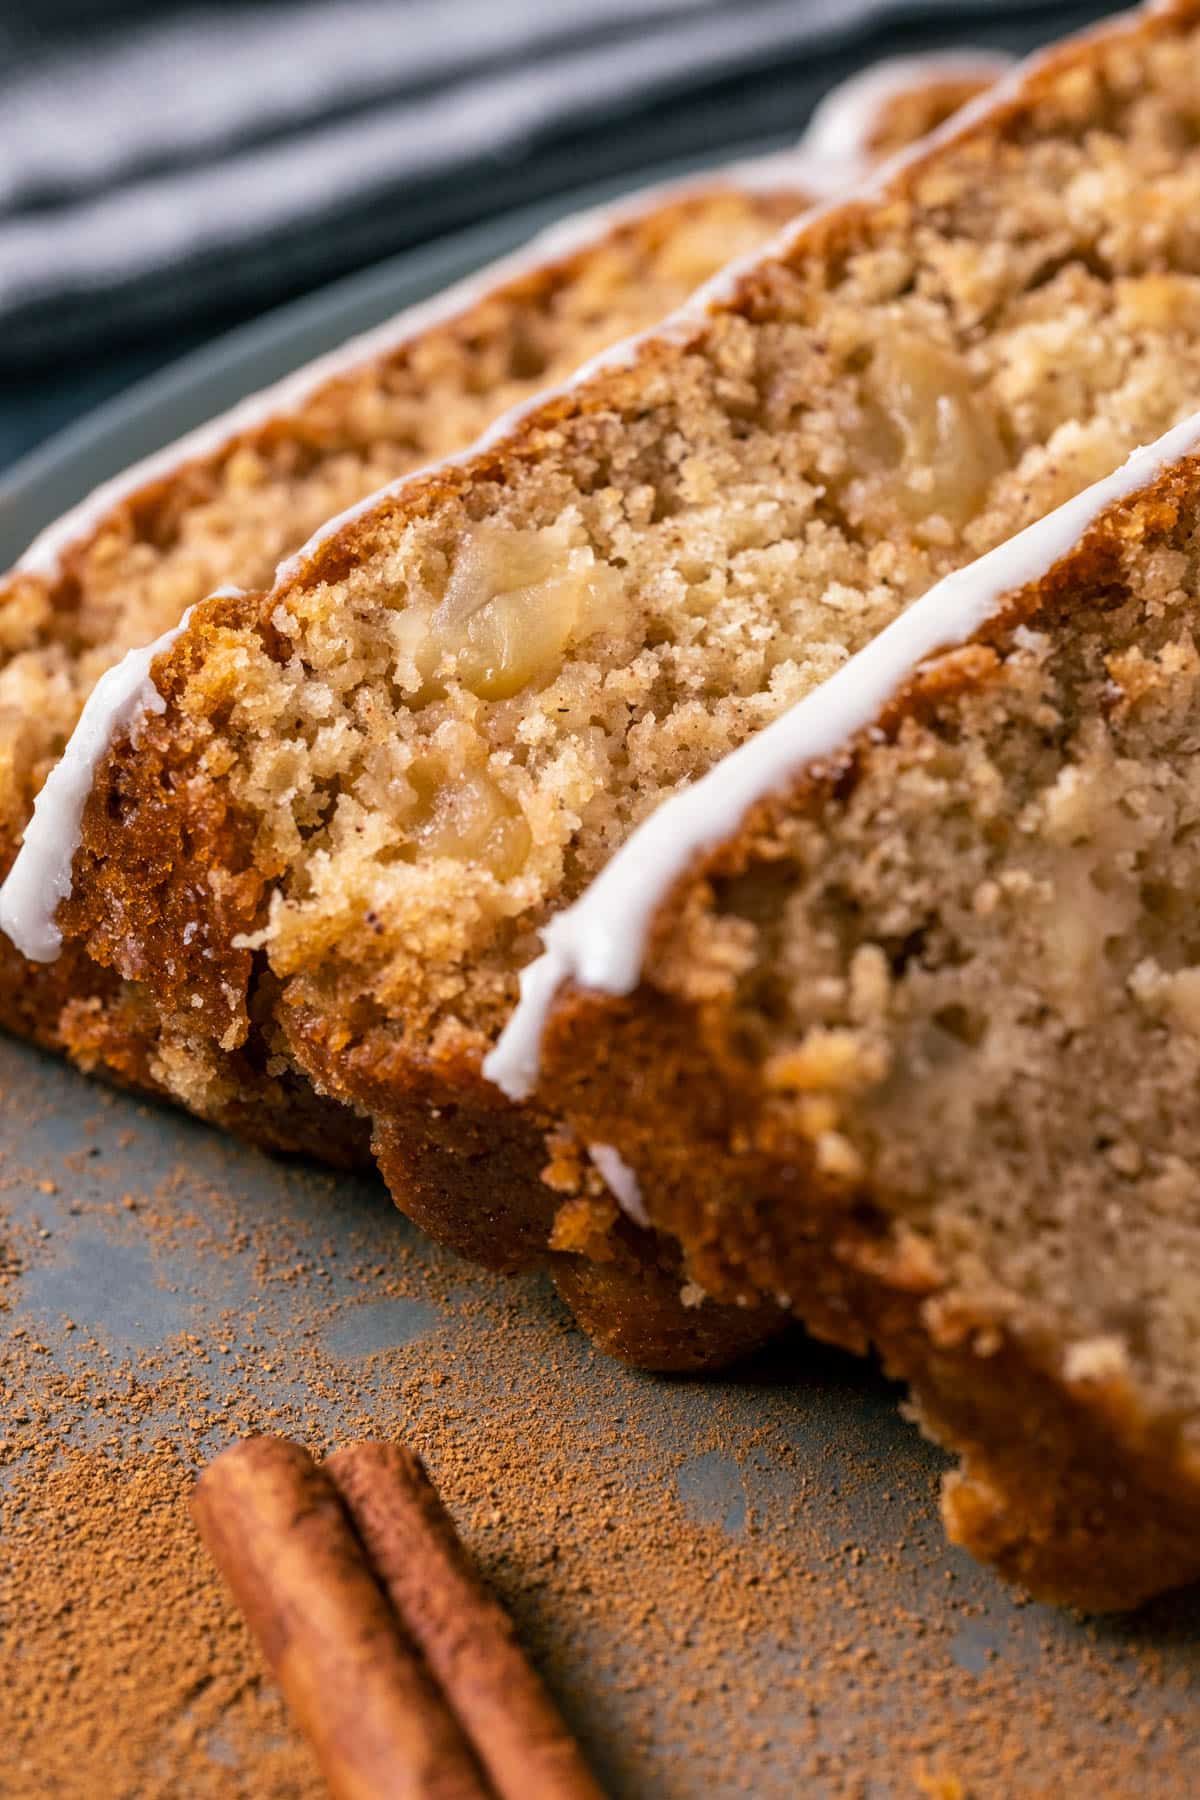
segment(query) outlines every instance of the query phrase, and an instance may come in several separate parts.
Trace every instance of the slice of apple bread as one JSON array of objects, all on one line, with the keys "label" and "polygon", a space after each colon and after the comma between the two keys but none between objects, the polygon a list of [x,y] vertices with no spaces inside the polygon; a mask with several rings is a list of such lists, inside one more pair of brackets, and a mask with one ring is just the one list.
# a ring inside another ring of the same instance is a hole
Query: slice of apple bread
[{"label": "slice of apple bread", "polygon": [[[559,1249],[585,1283],[637,1228],[586,1160],[547,1145],[554,1106],[511,1104],[481,1073],[544,926],[656,807],[828,677],[929,587],[1067,499],[1200,402],[1200,265],[1195,236],[1200,164],[1192,122],[1200,62],[1200,14],[1191,2],[1134,16],[1044,57],[851,200],[808,217],[670,321],[505,422],[472,451],[404,481],[326,527],[262,590],[205,601],[154,670],[154,708],[123,726],[100,761],[56,930],[143,993],[158,1019],[157,1065],[174,1093],[214,1117],[236,1104],[244,1047],[264,1040],[278,1066],[372,1118],[380,1161],[403,1207],[462,1249],[498,1262]],[[581,1204],[567,1215],[536,1176],[544,1169]],[[636,1336],[636,1296],[621,1307],[625,1348]]]},{"label": "slice of apple bread", "polygon": [[[922,1424],[963,1459],[944,1487],[949,1535],[1041,1595],[1106,1609],[1200,1576],[1200,943],[1193,900],[1200,874],[1200,414],[1111,482],[935,588],[825,687],[649,822],[554,933],[549,985],[570,969],[622,995],[564,987],[541,1048],[541,1091],[583,1141],[604,1141],[635,1188],[643,1215],[683,1247],[686,1279],[723,1301],[768,1299],[849,1348],[878,1347],[889,1371],[909,1382]],[[531,994],[497,1071],[519,1082],[541,1009]]]},{"label": "slice of apple bread", "polygon": [[[0,588],[0,872],[8,871],[43,780],[64,746],[97,679],[126,652],[176,625],[188,607],[231,577],[250,585],[269,582],[279,557],[295,549],[327,517],[400,474],[462,446],[507,407],[567,374],[602,347],[661,318],[725,262],[757,246],[803,205],[849,179],[882,140],[925,129],[996,75],[996,59],[978,51],[881,65],[828,97],[818,124],[821,143],[663,187],[559,225],[521,253],[334,353],[123,475],[43,533]],[[164,1082],[155,1018],[138,989],[85,957],[70,952],[50,969],[34,968],[0,939],[0,1022],[129,1083],[180,1090],[181,1077]],[[242,1133],[273,1143],[342,1157],[361,1129],[315,1097],[272,1052],[264,999],[254,1037],[232,1058],[223,1119]]]}]

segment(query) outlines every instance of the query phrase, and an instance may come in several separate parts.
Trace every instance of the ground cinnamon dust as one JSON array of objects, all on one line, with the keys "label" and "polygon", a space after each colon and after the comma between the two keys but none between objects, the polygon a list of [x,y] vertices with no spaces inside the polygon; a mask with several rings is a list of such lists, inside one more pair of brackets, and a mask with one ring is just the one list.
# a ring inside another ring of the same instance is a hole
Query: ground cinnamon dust
[{"label": "ground cinnamon dust", "polygon": [[0,1322],[8,1333],[0,1386],[0,1795],[317,1797],[321,1785],[196,1539],[185,1504],[194,1471],[236,1435],[266,1428],[324,1451],[357,1435],[398,1436],[418,1450],[607,1787],[615,1796],[933,1796],[1192,1794],[1200,1744],[1196,1596],[1167,1600],[1129,1622],[1082,1622],[1025,1604],[943,1545],[935,1514],[938,1458],[896,1414],[893,1396],[846,1359],[798,1346],[732,1380],[672,1383],[631,1374],[594,1355],[538,1280],[505,1283],[461,1266],[403,1225],[377,1187],[271,1163],[193,1125],[101,1091],[13,1046],[0,1046]]}]

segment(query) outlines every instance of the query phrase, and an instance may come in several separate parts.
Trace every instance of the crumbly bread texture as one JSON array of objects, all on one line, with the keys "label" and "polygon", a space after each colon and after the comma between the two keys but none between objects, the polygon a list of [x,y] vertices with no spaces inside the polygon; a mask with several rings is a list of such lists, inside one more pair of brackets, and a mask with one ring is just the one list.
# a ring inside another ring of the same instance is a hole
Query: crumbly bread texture
[{"label": "crumbly bread texture", "polygon": [[[187,607],[232,578],[251,585],[269,582],[280,557],[296,548],[327,518],[403,472],[466,445],[496,416],[615,340],[655,322],[730,258],[758,245],[805,201],[796,185],[758,191],[718,175],[707,185],[665,196],[661,204],[615,217],[592,243],[500,281],[461,312],[341,368],[306,396],[160,473],[104,510],[49,570],[16,571],[0,589],[0,873],[11,864],[40,785],[62,748],[97,677],[132,647],[146,643],[177,622]],[[179,1088],[164,1078],[155,1013],[142,994],[76,952],[48,969],[31,967],[0,938],[0,1019],[7,1028],[69,1050],[78,1062],[137,1086]],[[341,1117],[282,1065],[257,1034],[231,1064],[222,1122],[266,1142],[344,1160],[358,1156],[366,1141],[358,1121]]]},{"label": "crumbly bread texture", "polygon": [[95,959],[154,992],[163,1080],[186,1104],[220,1117],[234,1085],[230,1062],[266,1015],[272,1056],[373,1119],[380,1161],[404,1209],[472,1253],[504,1261],[544,1243],[554,1195],[530,1200],[554,1112],[511,1107],[478,1073],[548,914],[575,895],[648,811],[822,679],[928,585],[1076,492],[1200,403],[1197,94],[1200,34],[1190,3],[1128,21],[1039,63],[1001,103],[893,174],[881,191],[811,218],[700,311],[538,407],[470,456],[406,483],[322,537],[269,592],[207,603],[155,673],[167,711],[115,746],[99,772],[61,925]]},{"label": "crumbly bread texture", "polygon": [[[245,582],[268,581],[279,553],[291,550],[334,508],[355,502],[384,479],[469,441],[492,417],[613,340],[656,321],[714,270],[760,243],[803,203],[812,167],[802,159],[722,173],[588,222],[591,236],[540,258],[534,245],[524,274],[505,273],[451,315],[343,356],[339,372],[308,383],[307,396],[269,405],[261,421],[181,453],[174,464],[102,508],[60,562],[13,578],[0,593],[0,634],[6,634],[0,691],[0,868],[8,865],[48,759],[56,753],[95,677],[127,648],[173,624],[186,606],[233,573]],[[77,940],[52,967],[29,965],[0,938],[0,1018],[7,1027],[68,1051],[79,1064],[130,1085],[169,1093],[254,1141],[340,1163],[368,1160],[369,1128],[356,1111],[319,1094],[290,1058],[273,1016],[275,983],[259,968],[245,1041],[222,1054],[219,1090],[195,1077],[161,1033],[151,988],[90,959]],[[707,1362],[760,1338],[779,1323],[711,1307],[701,1316],[680,1308],[678,1258],[673,1246],[612,1224],[599,1177],[588,1171],[602,1228],[591,1233],[597,1257],[583,1256],[579,1239],[552,1260],[574,1311],[621,1353],[672,1368]],[[855,109],[849,138],[860,161],[932,128],[992,79],[992,66],[967,56],[949,73],[944,63],[906,65]],[[537,1143],[525,1153],[525,1181],[537,1205],[497,1207],[490,1186],[476,1225],[493,1263],[544,1253],[549,1224],[545,1193],[529,1174],[540,1164]]]},{"label": "crumbly bread texture", "polygon": [[329,518],[403,473],[465,447],[499,414],[613,342],[660,319],[725,262],[760,243],[804,203],[798,187],[754,193],[718,176],[710,186],[664,198],[662,206],[615,221],[598,241],[502,281],[464,311],[341,370],[293,406],[273,413],[124,497],[64,552],[55,574],[14,572],[0,591],[0,721],[0,817],[7,840],[19,835],[30,799],[61,750],[97,677],[130,648],[150,642],[214,589],[234,580],[249,588],[269,584],[278,563]]},{"label": "crumbly bread texture", "polygon": [[[61,552],[38,555],[0,584],[0,877],[11,863],[33,803],[98,677],[128,650],[154,640],[205,595],[233,580],[248,588],[270,583],[280,558],[294,551],[325,521],[407,471],[465,447],[499,415],[567,375],[604,347],[655,324],[724,264],[760,245],[809,200],[815,177],[827,188],[830,171],[801,154],[736,166],[580,218],[540,240],[494,276],[479,276],[458,304],[408,326],[405,317],[343,351],[326,373],[300,374],[224,432],[219,424],[156,460],[156,469],[95,507],[65,535]],[[77,955],[50,977],[25,965],[0,939],[0,1023],[69,1049],[77,1060],[153,1087],[152,1016]],[[854,104],[842,156],[860,165],[928,132],[986,85],[995,72],[988,58],[971,52],[877,67],[878,86],[866,107]],[[255,1136],[262,1113],[252,1104],[235,1122]]]},{"label": "crumbly bread texture", "polygon": [[[251,588],[269,585],[278,564],[327,520],[412,469],[463,449],[503,412],[570,374],[602,349],[661,320],[718,270],[762,244],[811,199],[812,169],[801,150],[790,167],[785,156],[709,174],[599,211],[574,247],[531,246],[526,268],[498,275],[455,313],[388,340],[387,327],[321,380],[202,449],[190,450],[105,508],[45,567],[11,573],[0,585],[0,868],[7,868],[37,789],[60,752],[96,679],[127,651],[153,641],[193,604],[230,581]],[[959,70],[945,70],[937,56],[898,67],[895,83],[875,102],[854,149],[860,163],[885,156],[931,131],[989,84],[988,59],[965,51]]]},{"label": "crumbly bread texture", "polygon": [[816,1331],[857,1349],[875,1342],[892,1372],[911,1381],[922,1422],[964,1458],[944,1490],[949,1534],[1040,1593],[1093,1606],[1127,1605],[1200,1573],[1200,939],[1193,922],[1200,827],[1200,458],[1191,458],[1102,518],[1043,582],[1018,592],[975,641],[926,662],[874,727],[785,797],[761,804],[735,836],[682,882],[656,919],[639,993],[625,1002],[568,994],[549,1032],[542,1065],[547,1089],[578,1131],[614,1143],[637,1173],[644,1205],[686,1248],[688,1277],[721,1298],[778,1296]]},{"label": "crumbly bread texture", "polygon": [[926,75],[921,73],[922,58],[918,57],[913,60],[914,79],[911,84],[901,84],[875,106],[873,118],[862,144],[863,151],[872,158],[883,159],[913,144],[937,128],[989,85],[986,75],[971,72],[968,66],[976,53],[966,52],[958,72],[936,70],[936,55]]}]

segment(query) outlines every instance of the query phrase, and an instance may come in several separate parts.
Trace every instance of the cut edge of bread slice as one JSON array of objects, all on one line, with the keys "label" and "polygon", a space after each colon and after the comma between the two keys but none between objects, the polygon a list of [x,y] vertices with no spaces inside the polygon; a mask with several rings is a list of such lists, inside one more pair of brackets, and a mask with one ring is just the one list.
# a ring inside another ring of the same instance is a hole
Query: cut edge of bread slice
[{"label": "cut edge of bread slice", "polygon": [[[433,448],[457,429],[468,438],[486,418],[491,388],[501,411],[516,389],[536,389],[538,361],[548,356],[551,375],[572,363],[572,333],[588,354],[597,342],[674,301],[748,236],[762,239],[790,213],[860,172],[877,139],[914,130],[993,78],[1009,59],[968,49],[879,64],[830,93],[815,122],[811,144],[669,182],[557,223],[525,248],[320,358],[108,482],[40,534],[0,588],[0,869],[11,867],[37,791],[90,691],[109,666],[159,632],[158,648],[172,641],[189,607],[231,574],[262,576],[335,505],[374,490],[391,462],[415,460],[403,442],[414,408],[453,415],[456,383],[466,407],[462,428],[444,418],[431,423]],[[162,1091],[154,1069],[154,1014],[135,990],[81,955],[37,970],[0,942],[0,1022],[119,1080]],[[247,1136],[345,1159],[344,1133],[330,1110],[309,1096],[316,1118],[307,1124],[305,1085],[285,1092],[263,1069],[243,1068],[246,1087],[272,1095],[265,1109],[252,1098],[232,1108],[224,1121]],[[406,368],[398,393],[372,400],[371,384],[388,392]]]},{"label": "cut edge of bread slice", "polygon": [[[109,482],[39,536],[0,589],[0,870],[11,865],[41,774],[105,665],[150,631],[173,637],[179,617],[214,579],[246,574],[246,544],[261,558],[292,548],[330,508],[373,488],[390,472],[377,439],[404,456],[404,382],[382,414],[370,399],[370,382],[411,364],[409,410],[456,390],[455,346],[461,345],[468,400],[477,408],[510,404],[514,383],[537,384],[541,361],[553,376],[581,332],[581,354],[668,306],[751,236],[765,237],[786,215],[848,181],[885,146],[918,134],[996,76],[1011,59],[969,49],[890,61],[864,71],[829,94],[797,149],[700,172],[562,221],[522,250],[326,355]],[[53,964],[32,965],[0,939],[0,1023],[123,1085],[164,1095],[157,1015],[145,984],[129,983],[73,946]],[[230,1057],[230,1079],[217,1115],[224,1126],[271,1149],[300,1151],[336,1165],[369,1163],[368,1129],[353,1108],[321,1095],[270,1047],[269,994],[262,993],[254,1044]],[[717,1340],[742,1342],[743,1328],[677,1320],[675,1270],[660,1279],[636,1242],[622,1247],[624,1288],[638,1294],[638,1345],[651,1344],[649,1314],[655,1311],[652,1358],[674,1364],[712,1361]],[[288,443],[304,447],[299,498],[288,490]],[[207,517],[209,542],[198,560],[189,556],[189,537]],[[152,566],[154,546],[174,547],[176,573]],[[473,435],[469,412],[458,429],[448,407],[439,431]],[[338,451],[354,427],[361,440],[359,461]],[[338,471],[327,501],[321,483],[321,458]],[[562,1282],[568,1286],[580,1258],[562,1257]],[[415,433],[415,460],[439,445]],[[586,1317],[590,1295],[580,1290],[573,1304]],[[107,620],[92,595],[114,608]]]},{"label": "cut edge of bread slice", "polygon": [[[509,420],[501,440],[404,483],[350,518],[341,518],[286,567],[270,594],[211,602],[154,673],[168,716],[145,718],[136,747],[121,740],[102,764],[85,822],[74,892],[59,916],[100,960],[115,960],[130,980],[154,984],[156,998],[184,1036],[202,1036],[218,1058],[245,1038],[265,963],[277,951],[263,913],[288,856],[259,841],[269,809],[240,807],[235,786],[210,759],[211,724],[227,706],[243,729],[260,690],[240,678],[250,666],[267,675],[288,668],[297,629],[310,645],[332,615],[332,595],[342,583],[339,623],[357,620],[352,591],[366,570],[399,583],[418,565],[387,562],[390,533],[426,526],[439,506],[466,504],[474,527],[519,490],[522,473],[576,430],[583,452],[620,458],[626,426],[663,408],[667,369],[695,374],[704,333],[726,328],[731,341],[718,347],[712,376],[730,421],[744,403],[739,392],[739,342],[770,318],[775,285],[828,257],[835,263],[874,220],[901,218],[919,182],[936,183],[946,157],[979,153],[979,172],[996,173],[983,152],[1020,127],[1037,135],[1039,111],[1056,103],[1067,119],[1063,140],[1104,114],[1088,112],[1090,81],[1111,78],[1131,108],[1126,63],[1164,47],[1170,51],[1194,23],[1194,8],[1176,8],[1113,25],[1037,60],[995,104],[940,134],[933,146],[894,165],[874,194],[811,218],[788,236],[774,259],[740,271],[665,333],[651,336],[523,417]],[[536,1175],[569,1181],[569,1150],[555,1163],[544,1136],[554,1116],[514,1110],[479,1074],[480,1042],[451,1028],[423,1041],[419,1034],[376,1029],[384,1006],[372,983],[406,993],[404,967],[392,969],[392,941],[371,962],[371,934],[381,919],[370,908],[357,912],[355,944],[338,925],[297,983],[294,969],[269,965],[271,1018],[280,1023],[290,1053],[315,1085],[372,1114],[377,1155],[405,1210],[481,1260],[517,1260],[544,1252],[554,1195],[536,1199]],[[550,1250],[576,1257],[583,1279],[604,1280],[602,1250],[626,1234],[597,1175],[583,1169],[580,1208]],[[503,792],[462,783],[488,842],[509,856],[514,815]],[[568,606],[589,605],[597,596],[587,545],[563,540],[574,591]],[[537,588],[543,542],[518,545],[521,580],[499,594]],[[898,577],[904,598],[937,573],[937,541],[921,540],[928,559]],[[343,956],[347,1006],[324,1005],[320,988]],[[996,446],[986,422],[967,446],[986,474]],[[620,1303],[624,1343],[637,1340],[637,1297]],[[340,644],[321,678],[340,679],[354,658]],[[855,279],[903,282],[903,270],[855,269]],[[381,615],[364,587],[362,614],[369,625]],[[1058,300],[1039,263],[1034,289]],[[183,1043],[179,1069],[191,1071],[194,1043]],[[950,378],[939,363],[933,382],[945,395]],[[436,805],[419,823],[441,831]],[[971,414],[970,384],[961,390],[964,412]]]},{"label": "cut edge of bread slice", "polygon": [[609,1145],[645,1217],[681,1245],[690,1290],[787,1312],[845,1348],[878,1350],[888,1371],[909,1383],[921,1424],[962,1461],[942,1487],[949,1536],[1040,1596],[1097,1610],[1128,1606],[1200,1576],[1200,1175],[1200,1136],[1190,1124],[1200,1072],[1200,942],[1187,920],[1195,879],[1189,846],[1200,825],[1192,774],[1200,732],[1200,413],[1087,493],[932,591],[827,684],[643,826],[556,931],[492,1072],[523,1091],[539,1071],[545,1100],[579,1140]]}]

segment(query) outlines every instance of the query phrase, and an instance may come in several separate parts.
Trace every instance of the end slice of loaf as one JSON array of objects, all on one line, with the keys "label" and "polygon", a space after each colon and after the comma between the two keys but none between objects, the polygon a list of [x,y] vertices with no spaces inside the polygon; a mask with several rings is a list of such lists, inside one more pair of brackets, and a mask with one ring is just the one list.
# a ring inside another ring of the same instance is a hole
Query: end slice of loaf
[{"label": "end slice of loaf", "polygon": [[[687,1278],[723,1301],[775,1299],[819,1334],[852,1348],[878,1347],[888,1371],[909,1382],[923,1426],[962,1458],[942,1497],[949,1535],[1040,1595],[1096,1608],[1128,1605],[1200,1575],[1200,943],[1194,920],[1200,834],[1200,415],[1060,554],[1081,521],[1075,507],[939,588],[779,726],[658,815],[609,867],[570,927],[573,963],[620,987],[634,977],[613,954],[612,925],[638,937],[635,909],[647,913],[641,979],[625,998],[566,988],[551,1016],[540,1064],[545,1096],[583,1140],[604,1141],[620,1156],[646,1215],[684,1247]],[[745,816],[671,884],[670,874],[732,814]]]}]

